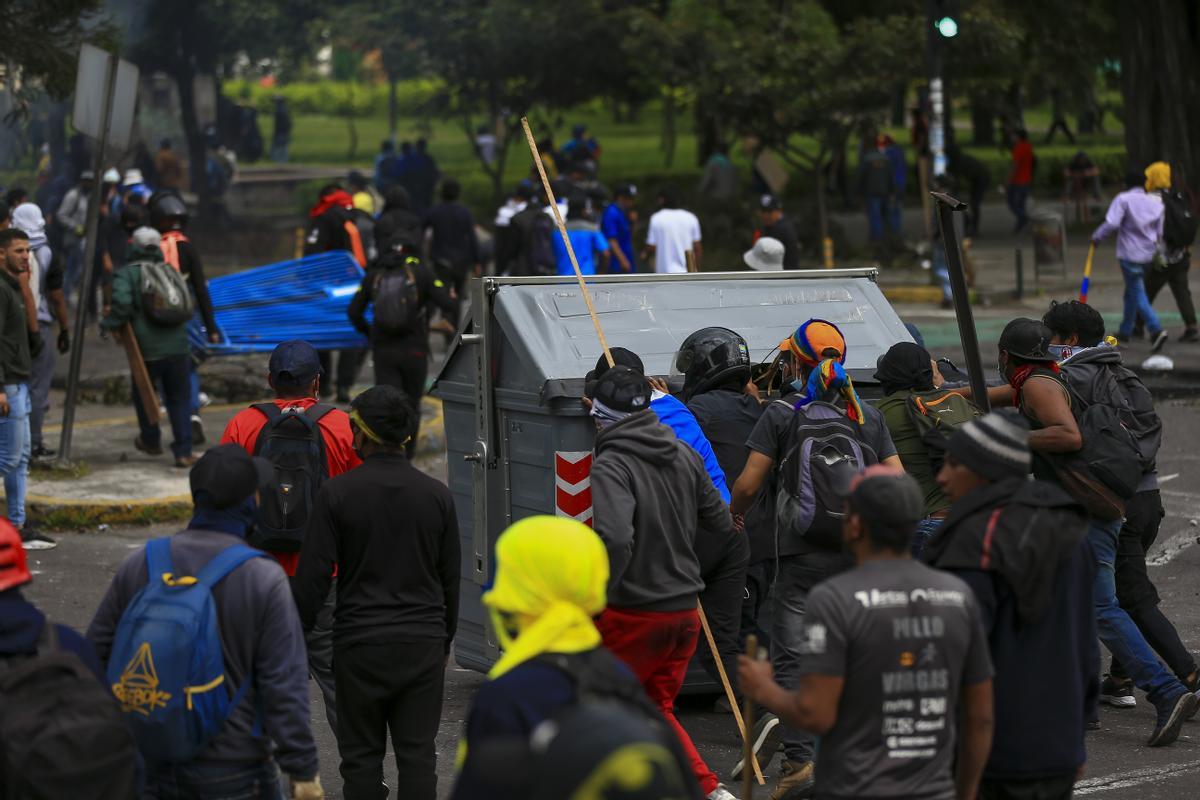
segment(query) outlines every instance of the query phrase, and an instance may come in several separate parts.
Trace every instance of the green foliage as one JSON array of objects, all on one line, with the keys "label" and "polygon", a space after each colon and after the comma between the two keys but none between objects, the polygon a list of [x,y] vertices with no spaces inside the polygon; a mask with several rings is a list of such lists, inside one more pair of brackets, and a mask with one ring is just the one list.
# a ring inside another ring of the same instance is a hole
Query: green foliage
[{"label": "green foliage", "polygon": [[[349,83],[342,81],[305,81],[270,87],[261,86],[257,81],[233,80],[222,83],[222,92],[236,102],[253,106],[262,114],[271,114],[273,96],[280,95],[285,97],[292,114],[320,115],[352,113],[357,116],[372,116],[386,113],[388,105],[388,86],[380,83],[355,83],[351,92]],[[439,89],[438,83],[429,78],[399,82],[397,92],[400,112],[406,116],[417,116],[423,113]],[[354,97],[351,105],[349,98]]]},{"label": "green foliage", "polygon": [[83,42],[89,41],[112,48],[113,29],[101,14],[102,0],[7,0],[0,15],[0,41],[3,45],[3,61],[15,68],[16,76],[6,76],[5,83],[11,85],[13,77],[21,82],[15,93],[18,103],[13,112],[21,113],[33,94],[43,87],[53,97],[64,98],[72,91],[76,75],[79,48]]}]

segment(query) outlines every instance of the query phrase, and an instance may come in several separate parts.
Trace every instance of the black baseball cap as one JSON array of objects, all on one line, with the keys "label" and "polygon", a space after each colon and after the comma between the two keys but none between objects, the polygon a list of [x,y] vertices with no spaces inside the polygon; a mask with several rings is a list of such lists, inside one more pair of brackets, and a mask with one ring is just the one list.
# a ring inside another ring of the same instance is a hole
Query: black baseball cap
[{"label": "black baseball cap", "polygon": [[616,412],[635,413],[648,409],[651,397],[651,387],[644,375],[626,366],[619,365],[608,369],[596,383],[594,399]]},{"label": "black baseball cap", "polygon": [[633,198],[637,196],[638,190],[636,185],[631,183],[617,185],[614,191],[614,197],[621,197],[623,196]]},{"label": "black baseball cap", "polygon": [[1007,352],[1011,356],[1030,361],[1055,361],[1054,357],[1047,351],[1053,333],[1043,322],[1028,318],[1018,318],[1009,322],[1003,330],[998,345],[999,349]]},{"label": "black baseball cap", "polygon": [[207,450],[192,468],[189,477],[190,488],[194,499],[201,492],[205,493],[212,506],[219,510],[236,506],[257,491],[271,486],[275,480],[274,469],[271,463],[264,458],[252,457],[240,445],[226,444]]},{"label": "black baseball cap", "polygon": [[[615,366],[627,367],[644,376],[644,364],[639,356],[626,348],[618,347],[612,347],[609,351],[612,356]],[[610,368],[606,355],[601,354],[594,369],[585,375],[585,396],[594,397],[597,382]]]},{"label": "black baseball cap", "polygon": [[269,372],[275,386],[303,387],[323,373],[318,353],[312,345],[302,340],[291,340],[279,344],[272,353],[269,360]]},{"label": "black baseball cap", "polygon": [[761,195],[759,205],[761,210],[782,210],[783,206],[782,201],[776,196],[770,193]]}]

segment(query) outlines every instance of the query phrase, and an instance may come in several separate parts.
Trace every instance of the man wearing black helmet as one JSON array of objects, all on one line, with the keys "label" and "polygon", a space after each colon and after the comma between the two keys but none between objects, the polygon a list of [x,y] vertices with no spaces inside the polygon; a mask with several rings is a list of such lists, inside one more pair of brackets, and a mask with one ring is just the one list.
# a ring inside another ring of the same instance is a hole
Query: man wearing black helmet
[{"label": "man wearing black helmet", "polygon": [[[683,399],[696,418],[729,482],[735,482],[746,462],[746,443],[764,409],[751,382],[751,365],[748,347],[744,338],[728,328],[710,327],[696,331],[684,340],[674,358],[675,372],[684,376]],[[773,494],[769,484],[762,491],[746,518],[745,530],[749,541],[750,558],[740,604],[740,634],[732,644],[733,653],[741,651],[740,642],[746,634],[754,633],[765,643],[768,635],[757,627],[758,614],[770,586],[774,531]]]},{"label": "man wearing black helmet", "polygon": [[[221,343],[222,337],[217,326],[201,260],[194,244],[183,230],[188,218],[187,208],[178,194],[170,191],[160,191],[151,196],[149,203],[151,222],[161,235],[162,258],[184,276],[191,288],[207,334],[208,341],[214,344]],[[190,382],[192,439],[194,444],[203,444],[205,437],[200,415],[200,383],[196,368],[195,350],[189,362],[189,378]]]}]

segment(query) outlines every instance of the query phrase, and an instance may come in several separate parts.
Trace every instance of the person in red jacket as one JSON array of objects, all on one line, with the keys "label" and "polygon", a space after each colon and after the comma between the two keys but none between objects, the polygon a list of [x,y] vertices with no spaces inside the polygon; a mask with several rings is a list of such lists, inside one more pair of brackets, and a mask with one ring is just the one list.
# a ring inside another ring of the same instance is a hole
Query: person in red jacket
[{"label": "person in red jacket", "polygon": [[[308,342],[294,340],[279,344],[270,356],[268,382],[275,394],[274,404],[282,411],[289,409],[307,410],[318,403],[320,385],[323,375],[318,353]],[[334,680],[332,668],[332,627],[336,580],[315,625],[306,637],[310,671],[325,700],[327,719],[336,736],[337,732]],[[322,434],[327,464],[327,477],[332,478],[358,466],[361,461],[354,449],[349,417],[342,410],[332,409],[318,419],[317,425]],[[251,407],[240,412],[230,420],[221,439],[221,444],[237,444],[253,456],[260,435],[268,421],[267,416],[257,408]],[[289,577],[294,575],[300,556],[300,552],[271,552]]]}]

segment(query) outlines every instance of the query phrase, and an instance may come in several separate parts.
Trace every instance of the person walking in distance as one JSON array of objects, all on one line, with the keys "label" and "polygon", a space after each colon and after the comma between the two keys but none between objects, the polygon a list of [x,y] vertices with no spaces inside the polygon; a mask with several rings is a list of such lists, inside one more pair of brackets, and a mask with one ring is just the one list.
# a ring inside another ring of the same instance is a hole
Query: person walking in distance
[{"label": "person walking in distance", "polygon": [[1024,128],[1016,131],[1016,138],[1011,151],[1011,165],[1006,186],[1007,204],[1016,219],[1014,233],[1019,233],[1025,228],[1028,222],[1027,205],[1031,191],[1035,162],[1033,147]]},{"label": "person walking in distance", "polygon": [[[473,217],[470,211],[459,202],[461,187],[458,181],[452,178],[447,178],[442,181],[441,194],[442,202],[425,212],[423,219],[423,230],[428,231],[430,236],[430,254],[433,268],[440,278],[453,288],[460,305],[465,297],[466,282],[469,277],[479,277],[482,273],[482,261]],[[455,317],[451,321],[455,326],[460,321]]]},{"label": "person walking in distance", "polygon": [[765,194],[760,197],[759,207],[760,227],[755,233],[756,242],[761,238],[772,238],[784,244],[783,268],[787,270],[800,269],[800,245],[798,235],[792,220],[785,215],[781,199],[773,195]]},{"label": "person walking in distance", "polygon": [[658,194],[658,209],[649,219],[646,243],[643,261],[655,263],[655,272],[660,274],[683,273],[688,272],[687,252],[692,251],[696,270],[700,269],[702,253],[700,223],[695,214],[679,207],[676,190],[672,187],[663,187]]},{"label": "person walking in distance", "polygon": [[877,246],[883,244],[885,233],[885,221],[896,191],[894,180],[894,169],[885,152],[886,146],[885,136],[879,135],[871,146],[867,147],[864,141],[858,172],[858,184],[859,194],[863,198],[867,217],[870,241]]},{"label": "person walking in distance", "polygon": [[269,489],[275,478],[270,464],[232,444],[208,450],[188,475],[195,511],[185,531],[152,541],[130,554],[120,565],[85,635],[96,651],[148,765],[147,796],[162,800],[191,800],[208,797],[280,798],[280,769],[290,778],[292,800],[322,800],[317,748],[310,726],[304,643],[286,575],[275,561],[243,541],[254,523],[257,493]]},{"label": "person walking in distance", "polygon": [[[1179,340],[1183,342],[1200,342],[1200,331],[1188,279],[1190,267],[1190,248],[1195,240],[1199,221],[1188,192],[1172,187],[1170,165],[1162,161],[1151,164],[1146,170],[1146,191],[1159,193],[1164,205],[1164,217],[1162,241],[1161,264],[1157,262],[1145,274],[1146,293],[1151,306],[1163,286],[1169,286],[1185,325],[1185,329]],[[1133,335],[1140,338],[1144,323],[1140,316]]]},{"label": "person walking in distance", "polygon": [[[278,344],[269,358],[267,382],[275,396],[272,402],[255,404],[235,415],[226,426],[220,444],[235,444],[250,454],[268,459],[280,477],[277,485],[287,484],[287,496],[274,487],[261,496],[258,521],[248,541],[273,556],[289,577],[295,574],[309,517],[307,512],[324,482],[358,466],[362,462],[354,450],[349,415],[318,400],[323,376],[317,351],[307,342],[295,340]],[[309,670],[324,698],[326,718],[336,737],[337,729],[336,694],[332,663],[333,650],[332,629],[337,577],[312,629],[305,634]]]},{"label": "person walking in distance", "polygon": [[625,273],[633,273],[637,271],[637,263],[634,252],[633,239],[633,229],[637,219],[637,212],[634,206],[638,188],[632,184],[621,184],[615,188],[613,200],[604,210],[601,220],[601,231],[606,239],[615,267]]},{"label": "person walking in distance", "polygon": [[[401,231],[395,234],[365,277],[348,308],[348,315],[355,328],[370,340],[376,385],[387,385],[401,389],[418,410],[415,428],[404,449],[410,460],[415,453],[420,419],[419,411],[421,400],[425,393],[429,358],[430,308],[438,308],[446,321],[456,319],[457,304],[448,286],[419,257],[419,242],[414,231]],[[369,306],[374,313],[369,323],[366,315]]]},{"label": "person walking in distance", "polygon": [[460,579],[460,535],[452,496],[446,486],[415,468],[404,455],[404,445],[415,429],[415,410],[399,388],[375,385],[355,398],[350,414],[355,448],[365,463],[325,483],[318,494],[292,586],[304,628],[310,631],[327,599],[335,563],[339,571],[334,627],[334,668],[338,709],[338,743],[345,797],[386,799],[389,790],[383,780],[383,762],[390,730],[398,777],[397,797],[430,800],[437,796],[436,738],[442,710],[444,672],[457,623]]},{"label": "person walking in distance", "polygon": [[590,413],[598,428],[591,478],[594,503],[594,529],[604,542],[610,561],[608,607],[596,622],[605,645],[634,671],[651,699],[677,733],[702,791],[709,800],[729,800],[733,797],[703,761],[672,709],[701,633],[696,598],[704,586],[696,543],[697,535],[719,539],[735,536],[728,509],[704,468],[702,458],[664,425],[650,408],[652,389],[646,378],[629,367],[614,366],[597,381]]},{"label": "person walking in distance", "polygon": [[[854,479],[844,504],[843,538],[856,566],[816,586],[808,596],[802,639],[806,646],[797,688],[790,691],[772,680],[772,665],[743,656],[739,658],[739,679],[743,692],[793,725],[822,737],[815,778],[815,797],[932,798],[975,800],[993,738],[993,674],[978,604],[968,586],[958,578],[913,561],[909,555],[914,528],[925,512],[919,487],[911,477],[879,464]],[[914,718],[924,724],[912,728]]]},{"label": "person walking in distance", "polygon": [[[1028,478],[1032,459],[1025,420],[1008,408],[967,423],[950,434],[946,459],[936,479],[952,505],[942,529],[930,543],[924,561],[965,581],[975,596],[995,669],[994,688],[995,732],[979,795],[982,800],[1015,800],[1032,797],[1067,800],[1086,760],[1085,723],[1096,714],[1098,646],[1092,592],[1095,558],[1087,537],[1087,512],[1058,486]],[[1029,664],[1038,663],[1037,681],[1028,680]]]},{"label": "person walking in distance", "polygon": [[1143,176],[1131,172],[1126,178],[1126,190],[1114,198],[1102,223],[1092,234],[1092,246],[1097,246],[1111,234],[1117,233],[1116,253],[1125,283],[1123,316],[1118,332],[1118,340],[1124,342],[1130,340],[1136,320],[1140,316],[1149,332],[1152,352],[1158,352],[1169,338],[1152,307],[1146,291],[1145,276],[1152,267],[1163,235],[1164,207],[1162,196],[1145,190]]},{"label": "person walking in distance", "polygon": [[[163,395],[174,438],[171,448],[178,468],[192,467],[196,460],[192,453],[192,432],[190,417],[189,347],[186,328],[193,315],[190,295],[181,275],[162,259],[159,231],[144,227],[134,231],[130,253],[131,261],[119,269],[114,277],[112,303],[109,314],[100,322],[101,329],[116,333],[129,324],[137,341],[151,382],[161,382]],[[149,456],[162,455],[160,426],[151,424],[139,392],[133,391],[132,395],[140,431],[134,442],[135,448]]]}]

